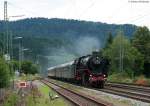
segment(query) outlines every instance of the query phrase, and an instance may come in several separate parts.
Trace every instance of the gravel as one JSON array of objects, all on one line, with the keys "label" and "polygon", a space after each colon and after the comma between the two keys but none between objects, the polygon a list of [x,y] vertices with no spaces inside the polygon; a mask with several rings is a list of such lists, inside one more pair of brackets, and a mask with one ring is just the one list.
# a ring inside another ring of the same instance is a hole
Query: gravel
[{"label": "gravel", "polygon": [[94,96],[98,98],[100,98],[111,103],[112,103],[116,106],[150,106],[150,103],[146,103],[141,101],[139,101],[132,99],[116,95],[107,93],[100,91],[95,90],[86,88],[83,88],[81,91],[81,92],[89,94]]}]

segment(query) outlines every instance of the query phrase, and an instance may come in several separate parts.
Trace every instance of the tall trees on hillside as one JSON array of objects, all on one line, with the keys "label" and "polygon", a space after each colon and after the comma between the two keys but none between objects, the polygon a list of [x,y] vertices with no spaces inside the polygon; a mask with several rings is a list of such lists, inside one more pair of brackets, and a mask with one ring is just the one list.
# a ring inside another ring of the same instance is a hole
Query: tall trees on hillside
[{"label": "tall trees on hillside", "polygon": [[139,27],[135,33],[133,37],[132,42],[133,46],[137,48],[140,53],[143,54],[144,58],[144,71],[145,75],[150,76],[150,32],[148,28],[146,27]]},{"label": "tall trees on hillside", "polygon": [[111,32],[109,32],[108,35],[106,42],[105,47],[104,49],[109,47],[112,43],[113,41],[113,37]]},{"label": "tall trees on hillside", "polygon": [[[140,69],[142,69],[143,64],[142,60],[143,61],[142,55],[136,48],[132,46],[129,39],[125,38],[126,37],[122,34],[124,33],[118,32],[117,36],[112,40],[112,44],[109,44],[109,46],[103,50],[103,55],[111,60],[111,72],[119,72],[120,70],[119,71],[120,63],[120,58],[122,58],[123,62],[123,71],[128,73],[129,75],[133,75],[133,73],[136,74],[134,73],[139,73],[140,75]],[[121,48],[123,52],[122,53],[122,57],[120,57],[120,52]]]}]

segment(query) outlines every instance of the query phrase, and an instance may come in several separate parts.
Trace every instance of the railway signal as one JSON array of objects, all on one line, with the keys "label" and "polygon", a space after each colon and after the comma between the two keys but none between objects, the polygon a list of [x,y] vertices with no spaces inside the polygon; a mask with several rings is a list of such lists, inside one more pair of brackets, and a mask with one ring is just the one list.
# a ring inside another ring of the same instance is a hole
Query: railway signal
[{"label": "railway signal", "polygon": [[19,84],[19,88],[26,88],[27,86],[27,82],[20,82]]}]

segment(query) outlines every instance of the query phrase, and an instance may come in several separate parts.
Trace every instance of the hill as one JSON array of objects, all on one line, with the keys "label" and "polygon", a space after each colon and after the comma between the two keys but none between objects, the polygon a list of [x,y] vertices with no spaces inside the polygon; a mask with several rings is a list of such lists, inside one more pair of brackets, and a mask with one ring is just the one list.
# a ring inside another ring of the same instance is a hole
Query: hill
[{"label": "hill", "polygon": [[[15,21],[9,22],[9,25],[8,23],[10,30],[11,30],[16,34],[23,36],[49,37],[63,36],[67,37],[71,37],[76,36],[76,37],[81,36],[85,36],[87,35],[92,36],[96,36],[100,38],[101,39],[105,37],[108,32],[112,32],[114,34],[119,29],[123,30],[123,31],[127,36],[131,36],[134,31],[136,27],[137,26],[127,24],[123,25],[108,24],[99,22],[82,21],[76,20],[59,19],[55,18],[51,19],[41,18],[32,18],[30,19],[26,19]],[[0,23],[0,27],[2,28],[3,27],[2,22],[3,24],[2,20]],[[4,29],[0,29],[1,32]]]},{"label": "hill", "polygon": [[[99,49],[104,45],[108,35],[110,32],[115,36],[118,30],[122,30],[127,37],[132,37],[132,35],[137,27],[134,25],[127,24],[123,25],[108,24],[99,22],[82,21],[76,20],[59,19],[55,18],[51,19],[43,18],[32,18],[28,19],[25,19],[16,21],[12,21],[8,23],[8,29],[13,32],[13,36],[22,36],[23,38],[22,40],[24,48],[28,48],[30,49],[32,53],[27,52],[25,55],[26,59],[30,58],[34,61],[38,60],[36,59],[42,57],[41,55],[49,56],[48,58],[50,63],[48,64],[53,65],[54,65],[69,61],[78,56],[90,53],[92,50]],[[0,32],[4,32],[5,30],[3,21],[0,21]],[[14,41],[14,54],[17,54],[17,45],[18,41]]]}]

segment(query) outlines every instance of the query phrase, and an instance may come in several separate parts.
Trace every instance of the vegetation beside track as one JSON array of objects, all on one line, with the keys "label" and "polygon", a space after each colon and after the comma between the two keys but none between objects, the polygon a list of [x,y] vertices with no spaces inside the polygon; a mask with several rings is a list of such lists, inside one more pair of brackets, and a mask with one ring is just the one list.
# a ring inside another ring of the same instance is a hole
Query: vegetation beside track
[{"label": "vegetation beside track", "polygon": [[8,96],[4,102],[3,106],[16,106],[17,102],[19,98],[19,97],[16,93],[8,91]]},{"label": "vegetation beside track", "polygon": [[29,80],[36,80],[40,78],[41,77],[37,74],[34,75],[30,74],[22,74],[18,79],[26,81]]},{"label": "vegetation beside track", "polygon": [[150,78],[147,78],[143,75],[134,77],[134,78],[129,77],[126,73],[117,73],[113,74],[107,77],[109,78],[107,79],[109,82],[124,83],[135,84],[139,85],[148,86],[150,85]]},{"label": "vegetation beside track", "polygon": [[[51,99],[49,95],[51,95],[53,97],[57,95],[57,93],[55,92],[47,86],[43,84],[42,83],[39,87],[38,85],[38,90],[34,89],[32,89],[32,92],[29,96],[28,94],[27,101],[27,106],[35,106],[36,103],[36,106],[67,106],[67,102],[66,104],[65,101],[60,97],[53,99]],[[39,96],[35,96],[34,93],[35,92],[36,94],[40,94]]]},{"label": "vegetation beside track", "polygon": [[[67,104],[64,99],[63,99],[60,97],[57,98],[52,100],[51,98],[50,100],[49,93],[53,96],[55,96],[58,94],[55,92],[47,86],[43,84],[40,85],[37,87],[36,85],[36,87],[32,89],[29,88],[25,89],[27,90],[27,92],[28,92],[26,96],[25,96],[23,100],[25,101],[26,105],[27,106],[67,106]],[[8,95],[4,102],[3,106],[15,106],[21,103],[20,102],[21,97],[16,92],[12,92],[10,91],[9,90]],[[29,90],[28,90],[27,89],[31,89]]]},{"label": "vegetation beside track", "polygon": [[126,83],[130,83],[142,85],[150,85],[150,30],[146,27],[138,27],[133,36],[131,39],[128,39],[123,32],[120,31],[116,36],[112,36],[112,34],[110,33],[105,46],[102,50],[101,53],[104,57],[106,57],[110,60],[111,66],[110,64],[110,69],[108,77],[108,81],[115,82]]},{"label": "vegetation beside track", "polygon": [[82,88],[83,87],[77,86],[72,86],[72,84],[66,83],[62,81],[51,79],[51,81],[53,81],[55,83],[62,85],[66,88],[71,89],[71,90],[79,92]]}]

